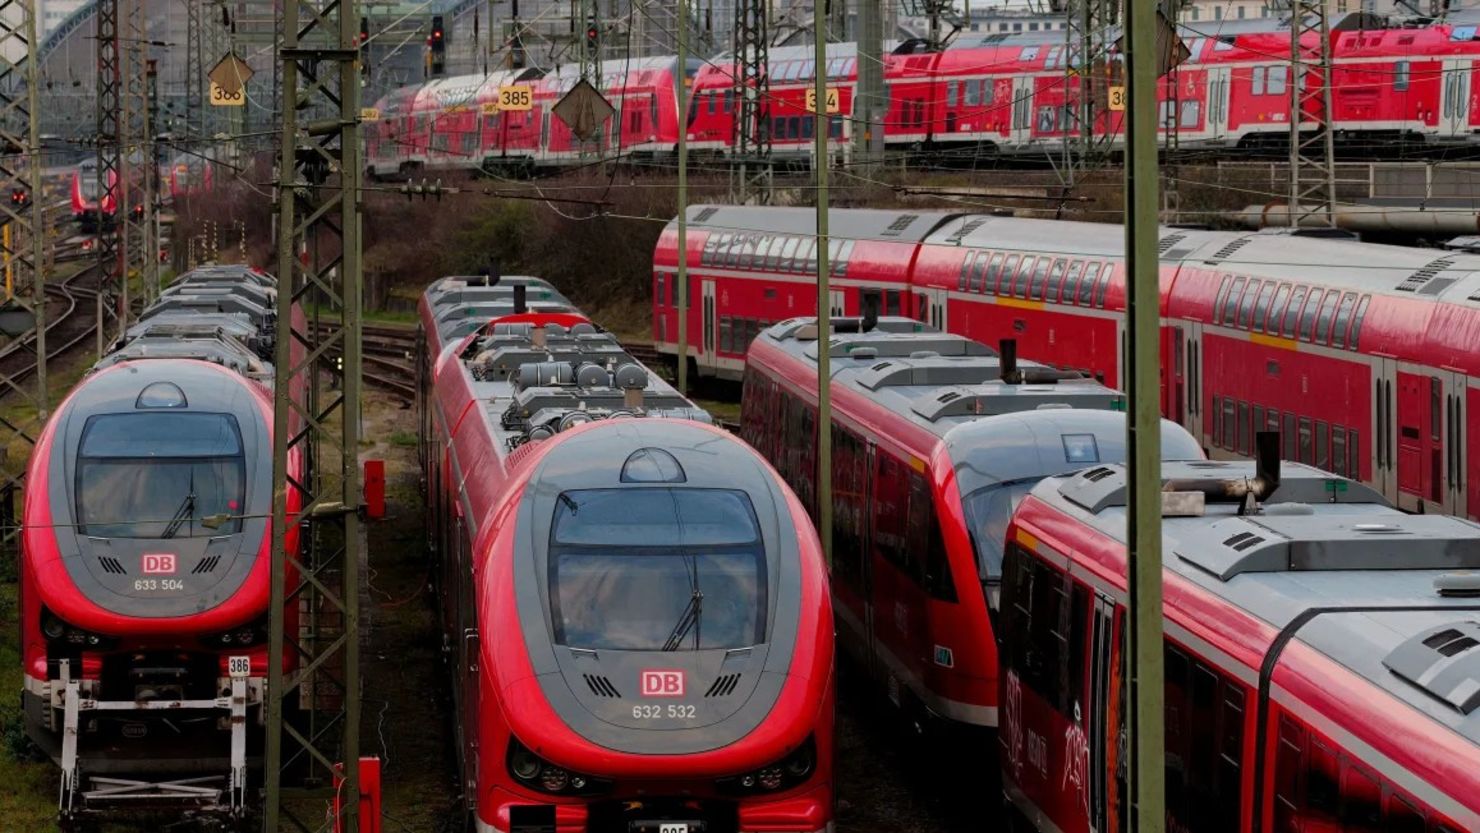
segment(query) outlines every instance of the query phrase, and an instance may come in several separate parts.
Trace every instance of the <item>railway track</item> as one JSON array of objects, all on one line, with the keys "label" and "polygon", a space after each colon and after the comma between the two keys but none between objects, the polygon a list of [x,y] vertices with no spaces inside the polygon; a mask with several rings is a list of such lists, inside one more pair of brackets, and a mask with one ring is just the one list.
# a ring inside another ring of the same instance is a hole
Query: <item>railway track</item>
[{"label": "railway track", "polygon": [[[63,280],[49,283],[45,290],[48,298],[45,332],[47,337],[47,362],[53,361],[70,352],[94,334],[96,323],[94,319],[95,302],[99,293],[96,287],[100,269],[96,263],[85,267]],[[33,330],[0,347],[0,371],[14,383],[29,379],[35,372],[36,334]],[[9,393],[10,388],[0,389],[0,399]],[[60,252],[57,261],[64,260]]]}]

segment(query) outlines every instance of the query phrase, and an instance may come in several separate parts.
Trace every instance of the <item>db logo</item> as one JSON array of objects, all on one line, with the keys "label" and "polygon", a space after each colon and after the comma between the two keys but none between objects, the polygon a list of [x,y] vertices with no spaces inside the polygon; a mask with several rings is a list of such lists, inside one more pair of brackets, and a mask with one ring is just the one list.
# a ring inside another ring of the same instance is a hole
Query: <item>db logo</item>
[{"label": "db logo", "polygon": [[144,554],[143,559],[142,569],[145,574],[174,574],[176,570],[176,556],[172,554]]},{"label": "db logo", "polygon": [[685,678],[683,670],[643,670],[641,674],[641,695],[645,697],[683,697],[685,693]]}]

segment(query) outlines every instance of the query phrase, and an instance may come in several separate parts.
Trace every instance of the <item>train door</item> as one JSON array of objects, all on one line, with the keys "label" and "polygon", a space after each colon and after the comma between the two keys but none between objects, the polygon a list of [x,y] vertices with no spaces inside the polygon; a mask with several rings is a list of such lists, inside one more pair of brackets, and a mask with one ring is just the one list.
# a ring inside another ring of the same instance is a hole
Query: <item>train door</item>
[{"label": "train door", "polygon": [[1111,705],[1112,685],[1116,684],[1116,663],[1120,654],[1119,643],[1114,634],[1115,604],[1109,597],[1097,590],[1090,636],[1090,683],[1087,700],[1089,711],[1087,718],[1090,751],[1089,772],[1089,830],[1097,832],[1107,830],[1107,815],[1112,811],[1107,801],[1109,780],[1114,776],[1113,768],[1122,753],[1120,745],[1120,726],[1112,719]]},{"label": "train door", "polygon": [[877,670],[882,672],[889,698],[896,706],[905,707],[912,666],[918,667],[918,658],[910,651],[913,621],[909,588],[911,580],[907,570],[911,555],[905,547],[910,485],[909,470],[896,454],[875,447],[871,476],[870,529],[871,545],[870,559],[874,579],[870,586],[871,612],[871,647]]},{"label": "train door", "polygon": [[1396,361],[1381,357],[1374,369],[1372,414],[1373,424],[1371,432],[1373,450],[1370,458],[1373,462],[1373,472],[1370,482],[1389,502],[1397,504],[1398,494],[1395,448],[1396,422],[1394,408],[1394,388],[1396,376]]},{"label": "train door", "polygon": [[1440,136],[1460,138],[1467,136],[1469,131],[1469,122],[1472,62],[1467,59],[1447,59],[1444,63],[1443,95],[1441,113]]},{"label": "train door", "polygon": [[1442,380],[1415,367],[1413,371],[1398,370],[1396,374],[1396,473],[1399,508],[1412,511],[1423,510],[1442,502],[1442,455],[1440,444],[1442,433]]},{"label": "train door", "polygon": [[1468,379],[1464,374],[1445,371],[1439,377],[1442,385],[1443,421],[1441,436],[1444,498],[1443,511],[1447,514],[1463,516],[1467,514],[1466,484],[1468,468],[1463,451],[1466,447],[1466,408],[1468,393]]},{"label": "train door", "polygon": [[879,453],[875,441],[867,440],[864,475],[865,487],[862,506],[866,508],[862,515],[866,520],[861,524],[862,574],[860,589],[862,599],[864,639],[867,660],[866,667],[871,676],[883,677],[878,648],[875,641],[875,615],[873,581],[875,570],[873,555],[875,544],[875,535],[873,519],[878,490],[875,475]]},{"label": "train door", "polygon": [[716,354],[717,335],[716,288],[714,280],[707,279],[702,281],[701,289],[702,305],[702,331],[701,354],[700,359],[702,364],[713,364]]},{"label": "train door", "polygon": [[1201,445],[1207,447],[1211,445],[1211,438],[1205,436],[1202,412],[1201,380],[1202,374],[1202,323],[1186,322],[1180,329],[1182,333],[1182,354],[1184,383],[1183,387],[1185,394],[1183,398],[1182,411],[1185,415],[1182,423]]},{"label": "train door", "polygon": [[1206,87],[1208,100],[1207,105],[1207,127],[1209,139],[1218,140],[1226,138],[1228,131],[1230,92],[1230,67],[1213,67],[1208,72],[1208,79]]},{"label": "train door", "polygon": [[922,292],[925,305],[925,311],[924,320],[931,326],[943,332],[947,330],[947,291],[942,289],[927,289]]},{"label": "train door", "polygon": [[1031,137],[1033,92],[1033,78],[1029,76],[1013,78],[1012,97],[1012,143],[1019,146],[1026,145]]},{"label": "train door", "polygon": [[841,289],[829,289],[830,302],[829,309],[831,316],[840,317],[846,314],[846,291]]}]

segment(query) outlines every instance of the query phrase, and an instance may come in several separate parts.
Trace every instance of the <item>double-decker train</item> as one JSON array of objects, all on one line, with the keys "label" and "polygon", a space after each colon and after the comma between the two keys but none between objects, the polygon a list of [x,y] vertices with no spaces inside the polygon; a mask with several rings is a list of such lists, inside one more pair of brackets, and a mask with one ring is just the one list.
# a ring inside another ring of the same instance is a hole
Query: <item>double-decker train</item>
[{"label": "double-decker train", "polygon": [[[535,68],[445,79],[391,91],[375,107],[379,120],[367,125],[367,168],[373,176],[429,170],[529,170],[576,165],[592,151],[644,160],[671,159],[682,128],[695,154],[730,157],[736,137],[736,67],[728,56],[690,63],[682,75],[693,85],[690,106],[680,119],[676,88],[682,81],[675,56],[604,62],[600,87],[617,110],[596,142],[579,147],[551,108],[575,83],[574,66],[545,75]],[[1061,33],[963,33],[942,51],[925,51],[916,40],[893,44],[883,60],[888,102],[882,125],[885,148],[930,159],[970,160],[1001,155],[1039,156],[1061,152],[1067,138],[1081,135],[1079,111],[1085,72],[1101,74],[1111,86],[1120,83],[1121,59],[1112,44],[1106,64],[1084,68]],[[1480,134],[1480,105],[1474,71],[1480,49],[1475,23],[1460,12],[1443,22],[1399,26],[1360,12],[1332,15],[1329,123],[1339,149],[1372,156],[1391,150],[1470,146]],[[1285,147],[1289,141],[1293,86],[1289,21],[1273,19],[1183,23],[1178,27],[1188,58],[1159,81],[1160,128],[1179,148],[1246,151]],[[815,124],[807,102],[817,71],[812,47],[771,47],[759,130],[769,136],[776,161],[811,162]],[[857,76],[856,47],[848,43],[828,45],[824,71],[835,111],[828,119],[830,155],[844,156],[855,130],[851,117]],[[1090,131],[1104,147],[1116,147],[1123,131],[1122,112],[1097,106]],[[514,87],[530,94],[514,108],[500,105],[500,89]],[[1300,74],[1312,100],[1319,100],[1317,72]],[[1319,45],[1315,34],[1303,34],[1301,47],[1314,55]],[[1315,130],[1320,112],[1303,112],[1301,124]]]},{"label": "double-decker train", "polygon": [[[1370,484],[1399,508],[1480,517],[1480,455],[1472,451],[1480,430],[1480,348],[1472,335],[1480,326],[1480,256],[1366,243],[1282,230],[1255,233],[1165,229],[1161,238],[1161,404],[1163,415],[1185,426],[1216,459],[1249,455],[1255,431],[1278,428],[1283,435],[1284,456]],[[1058,367],[1084,370],[1111,387],[1119,385],[1124,369],[1124,238],[1121,226],[941,212],[849,210],[832,212],[833,308],[838,314],[855,314],[866,300],[945,330],[990,342],[1011,333],[1022,355]],[[815,312],[814,219],[812,209],[694,207],[689,225],[690,359],[701,373],[740,378],[749,341],[770,321]],[[660,352],[677,353],[676,230],[671,223],[656,245],[654,271],[654,340]]]},{"label": "double-decker train", "polygon": [[[165,806],[241,820],[248,806],[249,772],[260,764],[268,649],[269,570],[276,281],[247,267],[203,267],[176,280],[60,404],[41,432],[28,467],[20,558],[20,614],[24,687],[21,696],[27,733],[61,768],[60,815],[69,823],[126,807]],[[301,477],[301,459],[290,459],[290,479]],[[297,530],[286,532],[289,552],[297,548]],[[298,618],[295,605],[285,611],[291,628]]]},{"label": "double-decker train", "polygon": [[[1014,342],[1005,339],[1000,356],[981,343],[931,329],[909,318],[869,318],[836,320],[831,337],[820,340],[816,318],[793,318],[769,328],[751,344],[742,403],[742,436],[772,462],[816,518],[817,353],[825,343],[831,357],[833,550],[830,577],[841,647],[920,730],[962,741],[961,730],[996,730],[999,717],[997,603],[1002,574],[1002,540],[1012,509],[1041,477],[1125,458],[1124,396],[1079,374],[1016,360]],[[1202,460],[1200,447],[1182,427],[1163,422],[1163,455],[1172,460]]]},{"label": "double-decker train", "polygon": [[[680,833],[832,829],[833,683],[832,618],[820,546],[801,503],[757,453],[709,423],[709,415],[655,377],[576,311],[533,310],[533,280],[514,284],[507,305],[485,303],[502,281],[456,279],[437,282],[423,299],[422,446],[436,577],[452,673],[458,754],[469,830],[499,832],[615,829]],[[442,316],[460,304],[481,311],[469,316]],[[473,331],[462,330],[464,318],[485,322]]]},{"label": "double-decker train", "polygon": [[[1165,754],[1148,764],[1164,767],[1168,831],[1389,831],[1451,833],[1480,829],[1480,730],[1475,718],[1480,638],[1474,569],[1480,568],[1480,525],[1450,516],[1402,514],[1367,486],[1305,465],[1279,465],[1279,435],[1260,432],[1257,462],[1168,463],[1163,465]],[[1127,645],[1126,471],[1115,464],[1043,480],[1019,506],[1006,533],[1001,625],[1004,638],[1000,758],[1011,813],[1043,830],[1128,832]]]}]

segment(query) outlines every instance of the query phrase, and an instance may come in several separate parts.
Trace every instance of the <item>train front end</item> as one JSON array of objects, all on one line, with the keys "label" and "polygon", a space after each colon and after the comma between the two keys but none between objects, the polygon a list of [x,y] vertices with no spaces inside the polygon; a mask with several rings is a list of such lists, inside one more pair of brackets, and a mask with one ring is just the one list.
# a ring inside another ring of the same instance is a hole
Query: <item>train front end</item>
[{"label": "train front end", "polygon": [[[263,384],[207,361],[159,358],[118,363],[89,375],[65,400],[42,434],[29,466],[21,560],[21,604],[25,722],[28,734],[63,770],[62,815],[107,804],[110,799],[243,807],[245,770],[260,744],[263,694],[267,674],[271,484],[271,403]],[[147,781],[152,787],[108,790]]]},{"label": "train front end", "polygon": [[590,423],[538,444],[475,552],[488,552],[478,583],[482,636],[477,736],[480,757],[476,828],[479,832],[624,830],[639,833],[722,833],[737,831],[818,831],[832,828],[833,638],[824,563],[805,510],[760,456],[725,432],[689,421],[631,418]]}]

